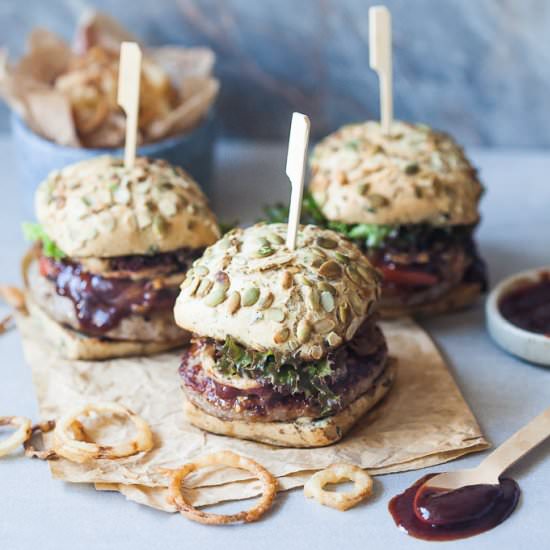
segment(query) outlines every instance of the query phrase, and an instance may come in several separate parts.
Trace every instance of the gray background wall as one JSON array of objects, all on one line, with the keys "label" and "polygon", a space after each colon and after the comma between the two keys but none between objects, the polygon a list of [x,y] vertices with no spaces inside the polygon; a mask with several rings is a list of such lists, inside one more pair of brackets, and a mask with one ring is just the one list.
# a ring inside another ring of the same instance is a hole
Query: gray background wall
[{"label": "gray background wall", "polygon": [[[16,56],[23,50],[25,37],[31,28],[39,24],[70,38],[76,18],[87,8],[96,7],[112,14],[149,44],[178,43],[192,45],[208,44],[218,53],[217,73],[223,82],[218,112],[226,135],[273,139],[287,136],[290,111],[298,109],[311,115],[316,138],[347,122],[378,116],[377,79],[368,67],[368,6],[381,2],[361,0],[0,0],[0,41]],[[467,145],[550,147],[550,0],[388,0],[394,23],[394,57],[395,113],[401,119],[424,122],[449,131]],[[3,107],[0,113],[0,127],[7,127],[7,112]]]}]

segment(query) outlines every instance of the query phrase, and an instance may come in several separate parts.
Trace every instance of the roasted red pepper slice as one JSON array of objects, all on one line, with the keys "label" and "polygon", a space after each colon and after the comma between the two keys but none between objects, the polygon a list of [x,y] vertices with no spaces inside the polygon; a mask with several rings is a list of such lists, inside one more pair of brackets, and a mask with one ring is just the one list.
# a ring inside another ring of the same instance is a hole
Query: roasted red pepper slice
[{"label": "roasted red pepper slice", "polygon": [[435,275],[425,272],[405,269],[393,268],[386,266],[382,266],[376,266],[383,274],[385,282],[388,282],[403,286],[432,286],[438,283],[439,279]]},{"label": "roasted red pepper slice", "polygon": [[49,258],[45,256],[40,256],[39,261],[39,270],[40,274],[44,277],[54,277],[58,274],[59,270],[54,261]]}]

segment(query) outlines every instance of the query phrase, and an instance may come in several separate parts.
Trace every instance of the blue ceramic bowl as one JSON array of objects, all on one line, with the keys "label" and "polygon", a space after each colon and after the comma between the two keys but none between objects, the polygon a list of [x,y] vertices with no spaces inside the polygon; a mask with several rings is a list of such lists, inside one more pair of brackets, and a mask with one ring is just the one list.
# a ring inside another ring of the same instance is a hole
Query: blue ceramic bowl
[{"label": "blue ceramic bowl", "polygon": [[[23,193],[24,207],[28,214],[34,214],[34,193],[39,183],[44,180],[52,170],[60,169],[67,165],[100,155],[107,154],[123,157],[123,149],[91,149],[62,146],[43,138],[30,130],[26,124],[16,115],[12,113],[11,124],[15,152]],[[138,155],[164,159],[173,164],[181,166],[191,174],[208,194],[210,180],[212,176],[216,130],[214,111],[211,110],[201,125],[189,134],[169,138],[142,146],[138,150]]]}]

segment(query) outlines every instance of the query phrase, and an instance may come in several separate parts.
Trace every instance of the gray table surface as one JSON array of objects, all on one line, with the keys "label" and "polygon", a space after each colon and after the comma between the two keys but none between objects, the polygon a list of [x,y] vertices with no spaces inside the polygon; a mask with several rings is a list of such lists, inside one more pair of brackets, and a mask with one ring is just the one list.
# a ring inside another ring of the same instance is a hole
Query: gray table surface
[{"label": "gray table surface", "polygon": [[[97,548],[114,549],[198,548],[251,549],[330,548],[420,548],[430,544],[410,538],[396,529],[387,511],[388,500],[426,472],[411,472],[378,477],[374,498],[344,514],[305,500],[300,490],[280,495],[272,512],[257,524],[219,528],[203,526],[129,502],[117,494],[96,492],[93,488],[51,480],[46,464],[13,456],[0,461],[0,546],[1,550]],[[431,320],[424,324],[448,358],[453,373],[488,438],[497,445],[550,404],[550,371],[521,362],[495,347],[486,333],[482,305],[472,310]],[[482,203],[483,221],[479,233],[480,248],[489,265],[492,283],[516,271],[550,263],[550,154],[541,152],[473,150],[469,152],[489,189]],[[212,193],[213,205],[221,218],[249,223],[259,217],[262,204],[286,197],[287,185],[284,175],[285,146],[226,143],[219,146],[217,176]],[[495,530],[475,538],[445,544],[449,548],[548,548],[550,537],[550,495],[548,490],[550,473],[550,441],[542,445],[511,471],[523,489],[521,504],[511,518]],[[0,139],[0,180],[3,193],[0,216],[2,282],[18,282],[18,260],[25,246],[20,234],[20,222],[27,216],[18,187],[11,143],[5,138]],[[29,369],[23,359],[18,333],[12,332],[0,338],[0,414],[17,414],[38,418]],[[473,455],[433,470],[474,466],[482,455]],[[230,503],[217,508],[236,510],[242,504]]]}]

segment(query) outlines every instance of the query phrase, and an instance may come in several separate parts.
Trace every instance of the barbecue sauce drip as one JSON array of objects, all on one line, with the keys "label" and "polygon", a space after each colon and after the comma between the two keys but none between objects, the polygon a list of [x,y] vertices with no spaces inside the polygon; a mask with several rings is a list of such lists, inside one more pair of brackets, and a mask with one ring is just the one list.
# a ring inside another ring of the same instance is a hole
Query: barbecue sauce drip
[{"label": "barbecue sauce drip", "polygon": [[535,333],[543,334],[550,337],[550,273],[546,272],[539,275],[539,280],[535,282],[527,282],[523,285],[505,294],[500,300],[498,306],[503,317],[516,326],[524,330]]},{"label": "barbecue sauce drip", "polygon": [[506,520],[516,507],[520,494],[520,488],[513,479],[502,478],[499,485],[473,485],[453,491],[431,488],[419,489],[434,473],[422,478],[404,492],[394,497],[389,504],[389,510],[397,526],[406,533],[416,538],[435,541],[454,540],[469,537],[490,530]]},{"label": "barbecue sauce drip", "polygon": [[151,280],[136,281],[124,278],[106,278],[84,271],[78,263],[63,262],[41,257],[41,273],[55,284],[57,293],[61,296],[69,298],[73,303],[80,326],[83,331],[89,334],[101,336],[116,327],[124,318],[134,314],[147,315],[153,310],[164,310],[172,308],[177,297],[178,288],[156,288]]}]

